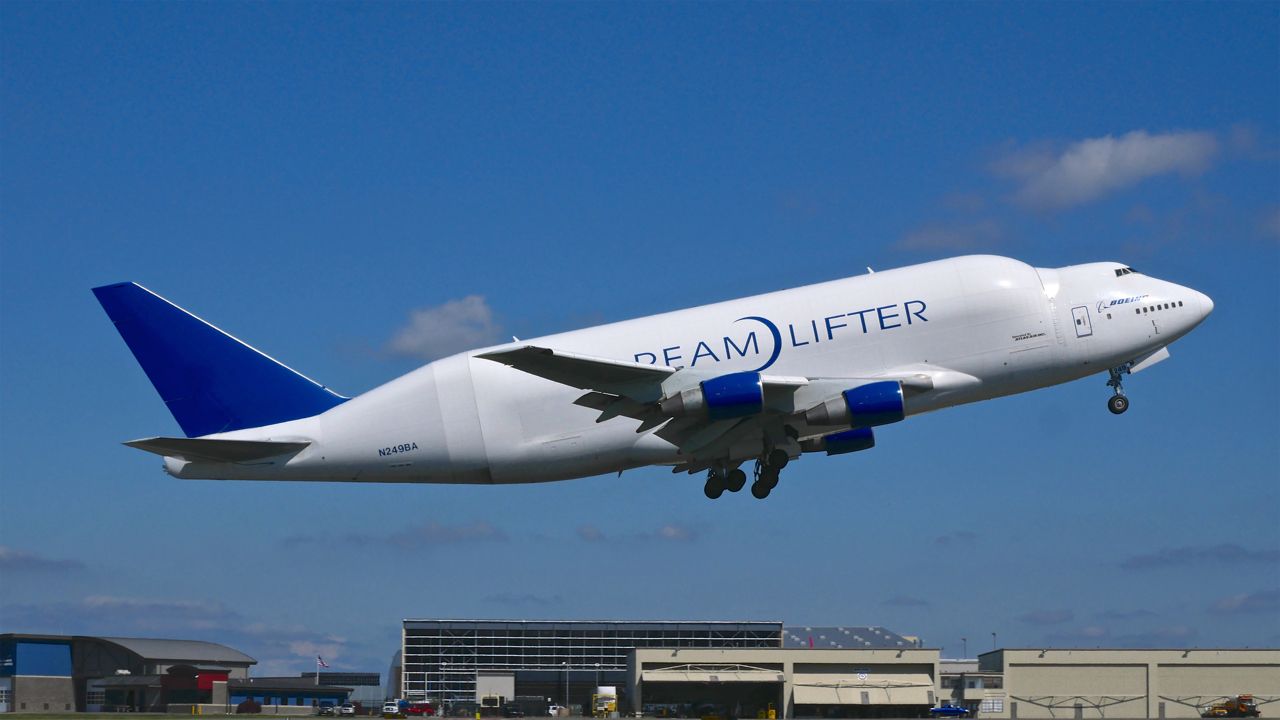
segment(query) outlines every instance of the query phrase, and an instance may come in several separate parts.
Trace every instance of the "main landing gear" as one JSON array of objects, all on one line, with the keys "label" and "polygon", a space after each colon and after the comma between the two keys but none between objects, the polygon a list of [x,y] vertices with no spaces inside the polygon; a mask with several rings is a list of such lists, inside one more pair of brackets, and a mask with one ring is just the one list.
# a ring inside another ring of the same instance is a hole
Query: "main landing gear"
[{"label": "main landing gear", "polygon": [[[758,499],[765,499],[778,483],[779,473],[788,463],[790,458],[786,450],[776,448],[757,460],[753,474],[753,482],[751,486],[751,494]],[[703,493],[710,499],[718,499],[725,491],[736,492],[742,490],[746,483],[746,473],[739,468],[729,469],[723,465],[712,468],[708,473]]]},{"label": "main landing gear", "polygon": [[704,494],[710,499],[718,499],[726,489],[731,492],[738,492],[745,486],[746,478],[745,472],[738,468],[728,469],[720,466],[709,470],[707,480],[704,486]]},{"label": "main landing gear", "polygon": [[758,499],[766,499],[774,487],[778,484],[780,471],[789,463],[789,457],[787,452],[781,449],[775,449],[757,461],[754,472],[754,481],[751,488],[752,496]]},{"label": "main landing gear", "polygon": [[1110,378],[1106,384],[1113,388],[1114,394],[1107,402],[1108,409],[1112,414],[1119,415],[1124,413],[1129,407],[1129,401],[1123,391],[1121,376],[1130,372],[1131,364],[1127,363],[1109,370]]}]

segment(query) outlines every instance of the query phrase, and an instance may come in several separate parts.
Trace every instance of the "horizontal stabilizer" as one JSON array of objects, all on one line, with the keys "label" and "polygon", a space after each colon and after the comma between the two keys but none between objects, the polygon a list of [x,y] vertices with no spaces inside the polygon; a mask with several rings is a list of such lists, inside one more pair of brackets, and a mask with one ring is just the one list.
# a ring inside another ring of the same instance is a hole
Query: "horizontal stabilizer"
[{"label": "horizontal stabilizer", "polygon": [[163,456],[178,457],[191,461],[244,462],[299,452],[310,445],[310,441],[250,441],[244,440],[156,437],[124,442],[125,445]]}]

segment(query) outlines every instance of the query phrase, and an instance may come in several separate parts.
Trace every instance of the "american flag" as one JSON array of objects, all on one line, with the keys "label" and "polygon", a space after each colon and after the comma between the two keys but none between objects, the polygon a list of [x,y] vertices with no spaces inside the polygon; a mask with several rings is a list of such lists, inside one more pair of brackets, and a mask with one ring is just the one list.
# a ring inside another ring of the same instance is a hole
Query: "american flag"
[{"label": "american flag", "polygon": [[317,663],[318,667],[329,668],[329,665],[319,656],[317,656]]}]

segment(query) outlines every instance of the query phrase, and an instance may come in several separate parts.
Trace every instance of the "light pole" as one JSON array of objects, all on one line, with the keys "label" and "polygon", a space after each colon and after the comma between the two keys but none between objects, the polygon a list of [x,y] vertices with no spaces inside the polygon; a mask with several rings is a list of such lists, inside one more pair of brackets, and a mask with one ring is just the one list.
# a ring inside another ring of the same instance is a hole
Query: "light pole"
[{"label": "light pole", "polygon": [[568,666],[567,661],[562,661],[562,666],[564,666],[565,678],[565,695],[564,704],[567,709],[569,705],[569,689]]},{"label": "light pole", "polygon": [[993,651],[997,649],[997,633],[993,631],[991,633],[993,645]]},{"label": "light pole", "polygon": [[968,658],[967,651],[967,638],[962,637],[962,658]]},{"label": "light pole", "polygon": [[446,685],[448,668],[449,664],[448,661],[442,661],[442,675],[440,689],[440,706],[438,714],[443,715],[445,703],[445,689]]},{"label": "light pole", "polygon": [[596,680],[595,684],[598,689],[600,686],[600,670],[601,664],[598,662],[595,663],[596,675]]}]

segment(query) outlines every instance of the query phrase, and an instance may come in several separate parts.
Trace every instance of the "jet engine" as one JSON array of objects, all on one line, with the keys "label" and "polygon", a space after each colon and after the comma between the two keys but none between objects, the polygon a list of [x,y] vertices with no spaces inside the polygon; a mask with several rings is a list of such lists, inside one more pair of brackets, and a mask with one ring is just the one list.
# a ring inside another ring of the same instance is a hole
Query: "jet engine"
[{"label": "jet engine", "polygon": [[763,388],[759,372],[739,372],[720,376],[703,381],[697,385],[662,400],[660,404],[661,410],[668,415],[680,416],[704,413],[712,420],[730,419],[758,414],[763,411]]},{"label": "jet engine", "polygon": [[845,425],[857,428],[867,428],[897,422],[904,419],[904,405],[902,385],[898,380],[869,383],[844,391],[839,395],[811,408],[805,412],[805,420],[811,425],[819,426],[832,425]]},{"label": "jet engine", "polygon": [[802,450],[806,452],[825,451],[827,455],[835,455],[864,450],[874,447],[875,443],[873,431],[869,428],[856,428],[816,438],[807,439],[801,443]]}]

